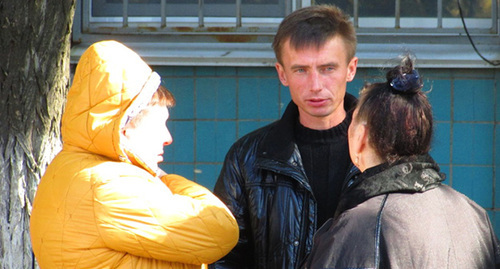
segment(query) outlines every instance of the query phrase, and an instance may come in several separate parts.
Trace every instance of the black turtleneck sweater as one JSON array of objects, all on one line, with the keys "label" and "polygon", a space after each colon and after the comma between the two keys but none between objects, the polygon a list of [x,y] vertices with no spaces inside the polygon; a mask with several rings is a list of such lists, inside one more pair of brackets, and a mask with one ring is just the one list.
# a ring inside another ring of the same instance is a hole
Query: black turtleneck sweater
[{"label": "black turtleneck sweater", "polygon": [[324,224],[328,218],[333,217],[338,204],[342,186],[350,164],[347,136],[347,131],[352,117],[348,114],[342,123],[328,130],[314,130],[303,126],[297,121],[295,128],[296,141],[302,158],[303,165],[317,203],[317,228]]}]

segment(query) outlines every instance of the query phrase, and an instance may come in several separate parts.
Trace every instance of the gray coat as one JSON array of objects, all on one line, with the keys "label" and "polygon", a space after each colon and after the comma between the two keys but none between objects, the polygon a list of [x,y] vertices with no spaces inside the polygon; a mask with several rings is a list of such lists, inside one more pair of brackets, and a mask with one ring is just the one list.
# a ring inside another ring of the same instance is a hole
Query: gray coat
[{"label": "gray coat", "polygon": [[500,259],[499,245],[486,211],[464,195],[441,183],[444,179],[444,174],[439,173],[439,169],[430,156],[420,156],[416,160],[399,163],[390,167],[386,164],[367,170],[351,182],[343,196],[335,217],[323,225],[315,235],[313,248],[303,268],[419,268],[434,268],[473,269],[500,268],[498,264]]}]

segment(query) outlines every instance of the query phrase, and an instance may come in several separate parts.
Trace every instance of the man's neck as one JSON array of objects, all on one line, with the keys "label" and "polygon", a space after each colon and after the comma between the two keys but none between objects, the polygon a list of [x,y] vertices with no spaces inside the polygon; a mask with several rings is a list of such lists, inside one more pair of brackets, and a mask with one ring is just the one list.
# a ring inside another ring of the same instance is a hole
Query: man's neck
[{"label": "man's neck", "polygon": [[312,116],[303,112],[299,111],[299,120],[302,125],[310,129],[319,130],[326,130],[334,127],[338,125],[343,122],[346,117],[347,112],[343,109],[339,110],[341,111],[336,112],[324,117],[318,117]]}]

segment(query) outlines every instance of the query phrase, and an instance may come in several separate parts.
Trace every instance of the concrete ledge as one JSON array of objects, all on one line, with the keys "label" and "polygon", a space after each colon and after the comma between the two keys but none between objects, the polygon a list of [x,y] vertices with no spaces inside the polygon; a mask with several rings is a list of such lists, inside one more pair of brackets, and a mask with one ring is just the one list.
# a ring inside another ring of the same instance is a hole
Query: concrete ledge
[{"label": "concrete ledge", "polygon": [[[274,66],[275,60],[270,43],[201,43],[197,42],[189,43],[131,42],[123,42],[137,52],[149,65],[182,66],[239,66],[243,67]],[[481,59],[469,43],[461,44],[403,44],[359,43],[357,53],[359,60],[359,67],[383,67],[392,66],[394,62],[390,60],[408,51],[414,53],[417,57],[417,65],[421,68],[500,68],[500,66],[493,66]],[[476,45],[484,57],[492,61],[500,61],[500,42],[495,45]],[[81,55],[91,43],[84,43],[71,47],[71,63],[76,63]]]}]

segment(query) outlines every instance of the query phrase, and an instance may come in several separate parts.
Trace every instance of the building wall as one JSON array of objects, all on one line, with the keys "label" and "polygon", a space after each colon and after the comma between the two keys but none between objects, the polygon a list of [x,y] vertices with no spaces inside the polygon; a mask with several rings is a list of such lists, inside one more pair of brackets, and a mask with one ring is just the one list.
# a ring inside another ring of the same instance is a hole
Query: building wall
[{"label": "building wall", "polygon": [[[164,85],[174,93],[178,103],[171,111],[171,117],[168,124],[175,142],[165,149],[164,163],[160,165],[168,172],[182,175],[212,189],[216,181],[226,153],[229,148],[236,139],[255,129],[278,119],[290,100],[288,89],[280,85],[274,68],[270,67],[245,68],[241,67],[175,67],[157,66],[153,68],[162,76]],[[496,172],[500,164],[500,157],[496,155],[498,149],[500,154],[500,141],[496,130],[500,116],[500,106],[496,106],[500,98],[500,69],[419,69],[425,81],[424,89],[429,91],[428,95],[433,108],[435,124],[435,134],[431,154],[440,165],[447,178],[445,182],[466,195],[488,210],[496,231],[500,236],[500,214],[494,214],[500,207],[500,190],[496,192],[496,185],[500,178]],[[377,81],[384,78],[385,73],[382,69],[360,68],[357,73],[355,80],[348,84],[348,92],[356,95],[365,82]]]}]

